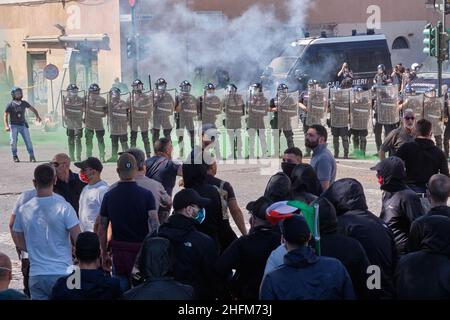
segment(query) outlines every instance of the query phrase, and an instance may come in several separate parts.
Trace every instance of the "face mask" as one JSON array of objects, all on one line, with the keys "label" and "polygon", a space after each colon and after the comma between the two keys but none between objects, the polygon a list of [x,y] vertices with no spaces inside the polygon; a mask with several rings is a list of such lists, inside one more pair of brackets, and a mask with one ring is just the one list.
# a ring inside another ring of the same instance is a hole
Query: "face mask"
[{"label": "face mask", "polygon": [[384,182],[382,176],[378,176],[378,182],[380,186],[384,184]]},{"label": "face mask", "polygon": [[207,97],[213,97],[214,95],[214,93],[207,93]]},{"label": "face mask", "polygon": [[292,172],[296,165],[295,163],[283,162],[281,164],[282,171],[289,177],[290,177]]},{"label": "face mask", "polygon": [[85,183],[88,184],[89,182],[89,178],[82,172],[80,172],[79,175],[80,180]]},{"label": "face mask", "polygon": [[204,208],[200,209],[197,213],[197,214],[194,218],[194,220],[198,222],[200,224],[202,224],[205,219],[206,215],[206,212]]}]

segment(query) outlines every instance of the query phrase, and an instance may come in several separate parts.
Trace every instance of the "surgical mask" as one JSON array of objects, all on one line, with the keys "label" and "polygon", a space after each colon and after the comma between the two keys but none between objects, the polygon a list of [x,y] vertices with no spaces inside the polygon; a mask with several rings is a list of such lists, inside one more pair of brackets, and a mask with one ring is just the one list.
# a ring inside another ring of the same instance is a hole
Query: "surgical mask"
[{"label": "surgical mask", "polygon": [[166,87],[164,86],[157,86],[157,90],[162,92],[166,90]]},{"label": "surgical mask", "polygon": [[384,183],[382,176],[378,176],[378,182],[381,187]]},{"label": "surgical mask", "polygon": [[204,208],[201,208],[197,213],[197,214],[194,218],[194,220],[198,222],[200,224],[202,224],[204,221],[206,216],[206,212]]},{"label": "surgical mask", "polygon": [[207,93],[207,97],[209,97],[209,98],[214,96],[216,94],[212,93]]},{"label": "surgical mask", "polygon": [[289,177],[290,177],[293,170],[297,164],[288,162],[282,162],[281,165],[282,171]]},{"label": "surgical mask", "polygon": [[87,184],[89,183],[89,179],[86,174],[85,174],[82,172],[80,172],[79,175],[80,180],[85,183]]}]

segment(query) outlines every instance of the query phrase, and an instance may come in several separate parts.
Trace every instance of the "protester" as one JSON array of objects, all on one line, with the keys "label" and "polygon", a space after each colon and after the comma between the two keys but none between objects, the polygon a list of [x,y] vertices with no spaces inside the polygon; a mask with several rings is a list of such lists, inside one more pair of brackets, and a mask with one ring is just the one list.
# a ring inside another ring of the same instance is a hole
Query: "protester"
[{"label": "protester", "polygon": [[79,175],[72,172],[70,169],[71,160],[68,155],[63,153],[59,153],[54,156],[51,163],[55,167],[56,171],[57,179],[56,183],[54,187],[54,192],[62,196],[75,210],[78,216],[79,208],[79,200],[81,193],[83,189],[86,185],[88,181],[81,181]]},{"label": "protester", "polygon": [[306,136],[305,142],[305,146],[313,150],[313,155],[310,164],[313,168],[322,186],[322,189],[325,190],[333,183],[336,178],[336,161],[331,152],[327,148],[327,132],[324,126],[318,125],[312,125],[308,130]]},{"label": "protester", "polygon": [[73,264],[72,257],[72,246],[69,238],[75,243],[80,231],[79,221],[74,210],[70,204],[53,195],[53,186],[57,179],[54,168],[48,164],[40,164],[34,171],[34,178],[33,182],[38,195],[17,209],[13,230],[14,236],[17,241],[17,247],[21,250],[28,252],[30,261],[29,289],[33,300],[47,300],[56,281],[67,273],[67,268]]},{"label": "protester", "polygon": [[296,147],[292,147],[285,150],[284,153],[282,160],[281,167],[284,173],[290,177],[293,169],[297,165],[302,163],[302,159],[303,155],[301,150],[300,149]]},{"label": "protester", "polygon": [[290,177],[291,181],[291,199],[294,200],[302,201],[308,204],[315,200],[322,192],[322,187],[313,169],[310,165],[306,164],[297,164],[293,170]]},{"label": "protester", "polygon": [[290,200],[291,192],[291,181],[287,175],[282,172],[278,172],[270,178],[265,189],[264,196],[268,198],[273,202],[283,201],[286,200]]},{"label": "protester", "polygon": [[394,292],[392,279],[398,258],[393,234],[389,227],[379,218],[372,213],[368,209],[364,192],[362,185],[357,180],[350,178],[347,178],[339,180],[332,184],[328,190],[322,195],[332,203],[335,208],[338,219],[338,233],[354,238],[359,241],[365,250],[370,263],[379,267],[381,271],[381,290],[376,290],[381,298],[394,298]]},{"label": "protester", "polygon": [[261,286],[260,295],[260,300],[350,300],[355,299],[352,283],[346,269],[339,260],[332,258],[320,256],[316,255],[308,243],[311,238],[311,233],[306,222],[305,218],[299,215],[295,215],[284,220],[280,223],[280,227],[282,234],[282,241],[288,253],[284,257],[284,264],[268,274],[263,278]]},{"label": "protester", "polygon": [[164,238],[147,236],[138,255],[137,262],[138,271],[136,273],[140,280],[141,284],[126,292],[123,296],[125,300],[191,300],[195,299],[194,291],[193,287],[186,285],[174,280],[173,276],[175,260],[175,252],[169,240]]},{"label": "protester", "polygon": [[9,289],[9,286],[12,279],[12,265],[11,261],[7,255],[1,252],[0,253],[0,300],[28,300],[28,297],[24,294],[18,291],[13,289]]},{"label": "protester", "polygon": [[422,205],[419,198],[416,193],[409,188],[405,183],[406,176],[403,162],[399,157],[392,156],[381,161],[376,166],[371,168],[371,170],[376,170],[381,190],[383,191],[382,200],[382,205],[380,217],[392,230],[395,239],[397,250],[399,254],[405,254],[409,231],[413,221],[424,214]]},{"label": "protester", "polygon": [[[79,233],[76,243],[75,255],[78,261],[78,265],[72,274],[58,279],[52,291],[51,300],[114,300],[120,298],[122,294],[119,280],[112,278],[109,274],[104,272],[101,268],[100,259],[100,244],[97,234],[90,231]],[[79,276],[79,283],[72,283],[80,286],[78,287],[69,287],[67,283],[71,283],[71,277]]]},{"label": "protester", "polygon": [[81,173],[86,177],[88,184],[83,189],[80,196],[79,205],[79,215],[81,231],[86,231],[97,232],[98,230],[96,223],[97,218],[100,212],[101,205],[104,195],[108,189],[107,183],[101,179],[101,173],[103,169],[103,165],[99,159],[94,157],[90,157],[81,162],[77,162],[73,165],[81,169]]},{"label": "protester", "polygon": [[427,212],[427,216],[440,215],[450,218],[450,208],[447,204],[450,196],[450,178],[444,175],[440,174],[434,174],[430,179],[428,184],[427,195],[430,200],[431,204],[431,210]]},{"label": "protester", "polygon": [[408,244],[410,252],[401,259],[397,267],[395,275],[395,282],[397,298],[404,300],[446,300],[450,299],[450,245],[450,219],[443,216],[436,215],[423,217],[418,219],[412,224]]},{"label": "protester", "polygon": [[138,252],[145,237],[159,225],[155,208],[155,202],[152,192],[138,186],[135,180],[137,173],[137,166],[135,158],[131,154],[125,153],[119,157],[117,164],[117,170],[120,180],[115,187],[110,189],[104,196],[100,212],[100,219],[99,234],[102,257],[102,266],[105,271],[110,272],[111,266],[111,259],[107,250],[108,245],[107,230],[111,222],[112,239],[110,244],[113,258],[113,275],[119,279],[122,291],[124,292],[130,288],[130,278],[135,260]]},{"label": "protester", "polygon": [[216,297],[218,284],[214,272],[214,268],[218,255],[218,250],[215,241],[205,233],[197,231],[197,227],[205,222],[205,209],[210,204],[211,200],[205,197],[201,197],[197,191],[187,188],[178,192],[173,199],[173,214],[169,217],[168,222],[162,225],[154,234],[156,236],[169,239],[174,249],[175,256],[174,275],[175,280],[193,287],[197,298],[202,299],[213,299]]},{"label": "protester", "polygon": [[[279,245],[281,237],[279,231],[266,220],[266,209],[270,206],[271,200],[265,197],[260,198],[247,204],[247,209],[251,215],[250,220],[250,230],[248,235],[244,235],[232,243],[219,258],[216,264],[216,269],[218,274],[225,279],[229,279],[229,286],[232,298],[240,300],[256,300],[259,296],[259,290],[264,271],[265,264],[271,252]],[[236,270],[230,279],[233,269]]]}]

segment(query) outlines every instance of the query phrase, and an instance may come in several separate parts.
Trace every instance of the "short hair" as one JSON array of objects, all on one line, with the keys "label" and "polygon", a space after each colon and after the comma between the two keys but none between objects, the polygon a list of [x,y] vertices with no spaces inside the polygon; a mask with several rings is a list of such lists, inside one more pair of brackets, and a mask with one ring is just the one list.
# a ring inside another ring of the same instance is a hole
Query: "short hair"
[{"label": "short hair", "polygon": [[299,148],[295,147],[291,147],[287,149],[284,152],[284,154],[293,154],[298,157],[302,158],[303,156],[302,152]]},{"label": "short hair", "polygon": [[428,185],[428,189],[431,196],[437,201],[442,202],[446,202],[448,199],[450,195],[450,179],[448,176],[441,174],[434,174],[430,179]]},{"label": "short hair", "polygon": [[420,119],[422,120],[417,121],[416,126],[416,132],[421,136],[425,136],[425,137],[430,135],[432,128],[432,123],[429,121],[425,119]]},{"label": "short hair", "polygon": [[34,179],[36,183],[37,187],[47,187],[52,186],[54,181],[55,175],[55,171],[53,167],[49,164],[41,164],[36,167],[34,171]]},{"label": "short hair", "polygon": [[131,148],[126,151],[126,152],[134,156],[134,158],[135,158],[138,170],[142,170],[145,164],[146,158],[144,153],[141,149],[135,148]]},{"label": "short hair", "polygon": [[7,270],[12,268],[12,266],[10,258],[5,254],[1,252],[0,253],[0,279],[2,279],[8,275],[9,275],[10,270]]},{"label": "short hair", "polygon": [[167,138],[164,137],[157,140],[154,144],[154,151],[155,153],[160,152],[166,152],[168,147],[171,143],[171,140]]},{"label": "short hair", "polygon": [[327,135],[328,135],[327,131],[325,127],[321,125],[316,124],[309,127],[311,128],[315,130],[316,130],[317,134],[322,137],[323,137],[326,143],[327,140]]},{"label": "short hair", "polygon": [[78,235],[75,247],[76,247],[75,253],[77,258],[81,261],[86,262],[92,262],[97,260],[100,256],[100,244],[99,239],[96,233],[92,232],[83,232]]}]

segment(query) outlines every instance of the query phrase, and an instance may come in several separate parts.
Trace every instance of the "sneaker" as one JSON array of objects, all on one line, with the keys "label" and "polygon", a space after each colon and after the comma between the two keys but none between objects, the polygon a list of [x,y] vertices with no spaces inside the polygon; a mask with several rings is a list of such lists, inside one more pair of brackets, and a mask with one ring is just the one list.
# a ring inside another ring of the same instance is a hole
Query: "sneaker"
[{"label": "sneaker", "polygon": [[17,157],[19,156],[13,156],[13,161],[16,162],[20,162],[19,158]]},{"label": "sneaker", "polygon": [[34,156],[30,156],[30,162],[36,162],[36,160]]}]

